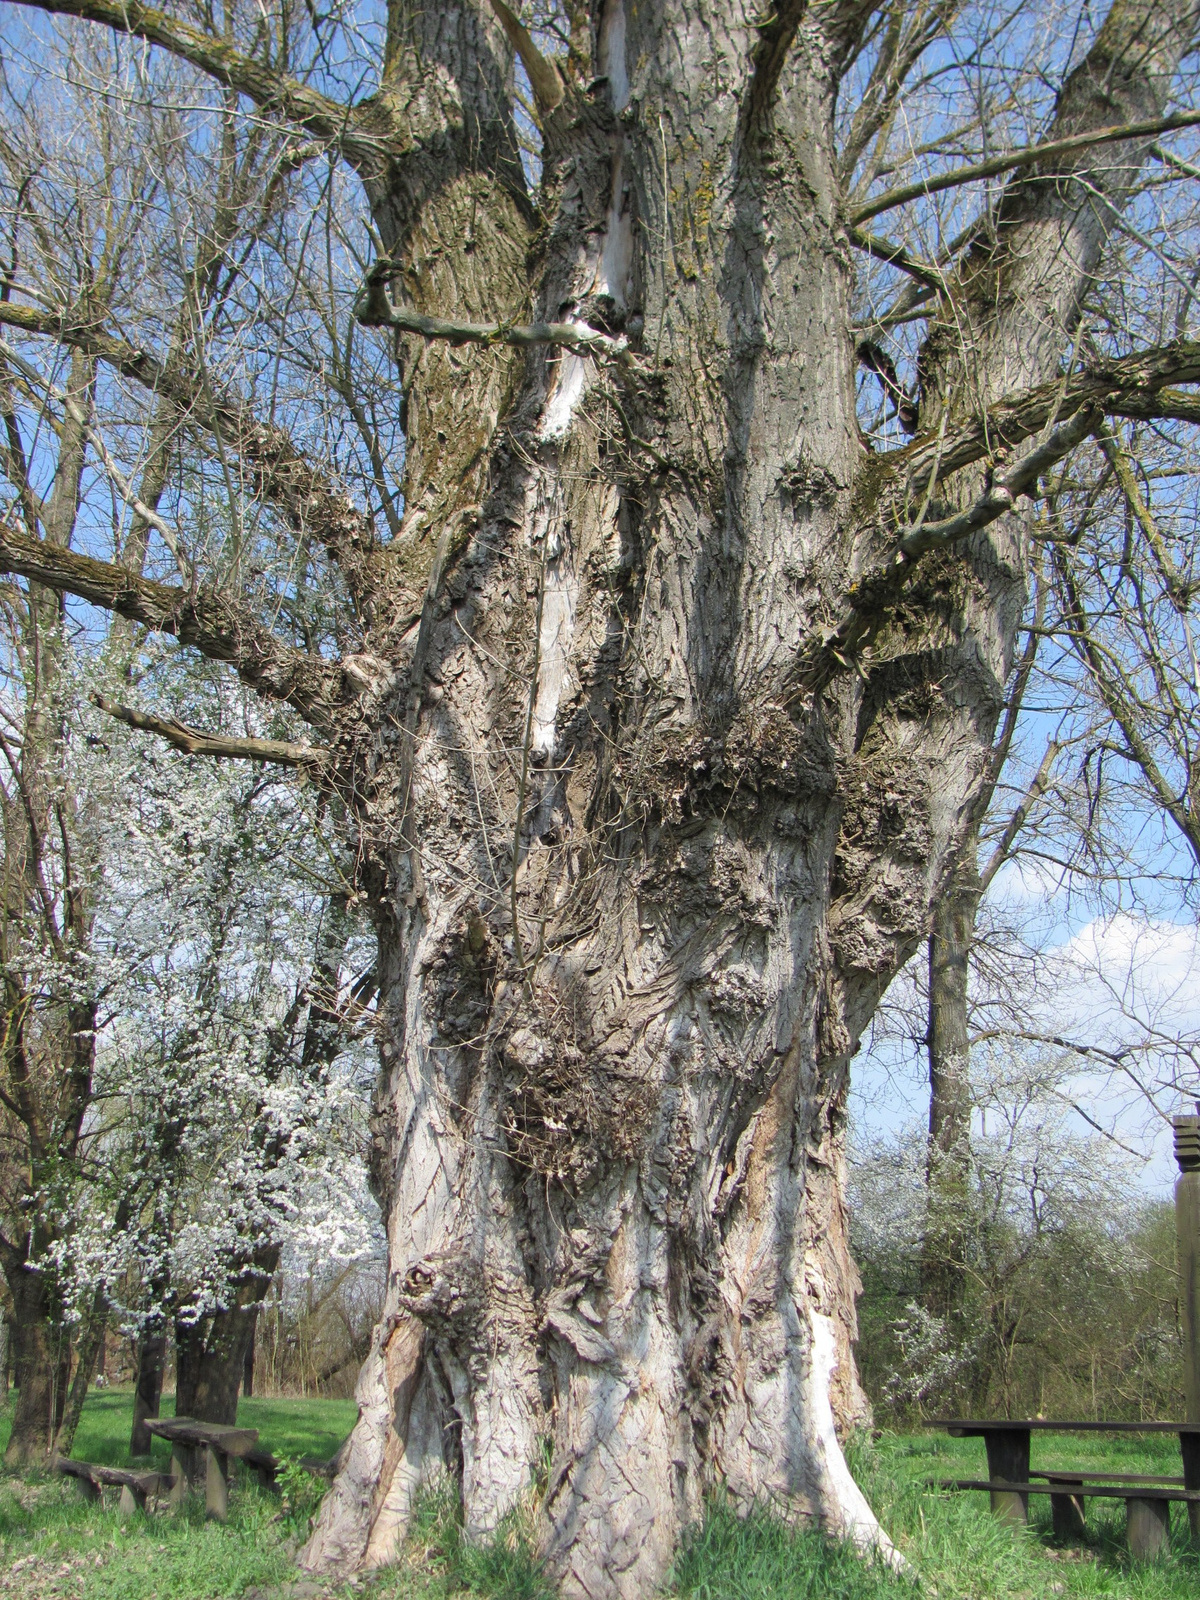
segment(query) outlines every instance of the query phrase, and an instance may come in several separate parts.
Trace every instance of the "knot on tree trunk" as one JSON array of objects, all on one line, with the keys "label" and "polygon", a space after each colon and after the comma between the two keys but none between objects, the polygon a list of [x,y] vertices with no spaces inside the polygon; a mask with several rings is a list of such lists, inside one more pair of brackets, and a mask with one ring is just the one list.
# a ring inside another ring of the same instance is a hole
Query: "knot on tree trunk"
[{"label": "knot on tree trunk", "polygon": [[425,1326],[444,1335],[452,1335],[456,1344],[482,1325],[487,1299],[483,1273],[478,1263],[464,1252],[444,1252],[426,1257],[410,1265],[404,1277],[399,1303]]}]

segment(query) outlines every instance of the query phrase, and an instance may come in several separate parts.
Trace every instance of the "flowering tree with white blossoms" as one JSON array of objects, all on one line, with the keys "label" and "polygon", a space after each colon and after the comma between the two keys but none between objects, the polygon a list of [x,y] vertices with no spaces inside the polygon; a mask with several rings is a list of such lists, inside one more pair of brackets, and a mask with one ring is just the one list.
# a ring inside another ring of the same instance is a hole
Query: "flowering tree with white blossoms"
[{"label": "flowering tree with white blossoms", "polygon": [[[113,819],[95,934],[96,956],[121,972],[107,1000],[112,1021],[100,1036],[95,1076],[96,1118],[88,1154],[112,1203],[98,1206],[96,1186],[83,1178],[72,1224],[60,1231],[60,1255],[81,1304],[102,1284],[111,1309],[141,1337],[134,1449],[147,1444],[139,1425],[157,1410],[168,1322],[175,1326],[178,1413],[233,1422],[243,1365],[261,1299],[288,1237],[322,1238],[326,1256],[346,1262],[367,1252],[373,1243],[371,1205],[364,1206],[362,1154],[374,955],[363,946],[335,852],[294,789],[245,767],[145,749],[133,769],[124,805]],[[214,706],[209,681],[208,721],[228,720],[229,707]]]}]

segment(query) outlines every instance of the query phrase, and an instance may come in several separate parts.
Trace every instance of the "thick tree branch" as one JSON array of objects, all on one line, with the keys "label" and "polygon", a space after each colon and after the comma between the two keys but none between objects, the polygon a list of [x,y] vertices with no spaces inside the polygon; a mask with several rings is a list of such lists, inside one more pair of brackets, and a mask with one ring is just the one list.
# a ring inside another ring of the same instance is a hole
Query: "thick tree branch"
[{"label": "thick tree branch", "polygon": [[945,276],[936,266],[913,257],[905,247],[884,237],[869,233],[855,225],[848,229],[849,240],[857,248],[877,259],[898,268],[926,287],[937,290],[945,286]]},{"label": "thick tree branch", "polygon": [[930,430],[883,460],[895,470],[894,491],[903,499],[923,491],[935,474],[944,481],[950,474],[981,460],[993,458],[1041,431],[1052,418],[1063,422],[1083,407],[1095,407],[1116,415],[1168,417],[1179,414],[1182,420],[1194,420],[1197,402],[1168,386],[1175,384],[1200,382],[1200,341],[1182,341],[1111,361],[1099,362],[1021,393],[1003,397],[984,414],[940,436]]},{"label": "thick tree branch", "polygon": [[218,437],[226,453],[238,455],[255,497],[278,506],[295,526],[320,543],[344,573],[353,594],[360,595],[371,589],[370,556],[376,539],[372,521],[298,449],[281,426],[261,423],[248,405],[233,396],[213,391],[200,374],[162,363],[152,355],[88,321],[0,301],[0,322],[32,334],[42,335],[98,358],[175,406],[182,420]]},{"label": "thick tree branch", "polygon": [[1007,472],[1000,477],[967,509],[937,522],[917,525],[899,536],[893,563],[903,559],[911,561],[932,550],[943,549],[958,542],[1012,509],[1018,497],[1033,488],[1040,477],[1086,437],[1099,420],[1100,412],[1095,406],[1084,406],[1072,418],[1056,427],[1043,443],[1023,457]]},{"label": "thick tree branch", "polygon": [[17,574],[62,594],[70,594],[155,630],[165,632],[209,658],[232,665],[244,681],[265,696],[290,703],[308,722],[327,724],[342,695],[342,673],[336,665],[308,655],[288,645],[239,604],[202,587],[195,593],[140,578],[127,569],[22,535],[10,526],[0,524],[0,571]]},{"label": "thick tree branch", "polygon": [[336,146],[353,165],[377,168],[386,154],[395,152],[397,141],[369,130],[354,107],[345,106],[305,84],[258,61],[226,42],[162,11],[131,0],[15,0],[31,8],[96,22],[120,32],[147,40],[199,69],[217,82],[244,95],[265,111],[279,116],[319,138]]},{"label": "thick tree branch", "polygon": [[110,716],[132,728],[157,734],[183,753],[257,761],[295,767],[319,767],[329,757],[329,751],[321,747],[311,747],[280,740],[214,735],[173,720],[165,720],[123,705],[99,693],[93,693],[90,698],[96,706]]},{"label": "thick tree branch", "polygon": [[474,343],[486,345],[505,344],[519,348],[537,345],[553,345],[605,357],[623,365],[631,364],[633,358],[624,337],[614,338],[583,323],[539,323],[530,325],[461,322],[432,317],[393,304],[387,289],[388,279],[399,269],[389,258],[383,257],[375,262],[356,303],[355,312],[358,321],[367,327],[387,326],[430,340],[443,340],[455,345]]},{"label": "thick tree branch", "polygon": [[565,93],[563,83],[556,66],[540,52],[528,31],[503,0],[490,0],[491,8],[504,29],[510,43],[524,66],[532,87],[537,108],[545,116],[561,103]]},{"label": "thick tree branch", "polygon": [[1034,490],[1040,477],[1079,444],[1101,419],[1100,409],[1089,405],[1052,430],[1046,439],[996,479],[967,509],[933,523],[923,523],[899,532],[891,557],[850,589],[848,609],[836,626],[824,630],[801,656],[796,674],[805,688],[819,689],[839,670],[847,669],[884,627],[923,554],[953,546],[1013,509],[1018,498]]},{"label": "thick tree branch", "polygon": [[1147,397],[1136,395],[1119,395],[1106,405],[1106,409],[1111,415],[1137,420],[1173,420],[1196,424],[1200,422],[1200,397],[1176,389],[1164,388]]},{"label": "thick tree branch", "polygon": [[1175,130],[1200,125],[1200,113],[1191,112],[1135,123],[1112,126],[1037,145],[955,169],[886,191],[852,213],[850,221],[856,227],[883,212],[917,199],[1026,166],[1071,155],[1098,145],[1154,137]]},{"label": "thick tree branch", "polygon": [[[807,8],[805,0],[782,0],[777,4],[764,8],[765,17],[758,27],[759,40],[754,52],[752,78],[749,93],[749,107],[752,118],[761,116],[770,105],[801,20]],[[858,5],[851,8],[860,12],[866,8]]]}]

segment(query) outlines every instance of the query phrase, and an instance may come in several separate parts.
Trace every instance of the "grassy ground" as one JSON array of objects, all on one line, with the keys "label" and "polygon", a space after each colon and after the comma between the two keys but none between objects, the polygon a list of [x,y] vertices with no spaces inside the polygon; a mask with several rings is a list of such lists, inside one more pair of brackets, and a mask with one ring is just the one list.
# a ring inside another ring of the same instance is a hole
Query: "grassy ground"
[{"label": "grassy ground", "polygon": [[[914,1568],[919,1588],[811,1533],[792,1534],[766,1515],[740,1521],[718,1503],[680,1557],[668,1594],[685,1600],[918,1600],[919,1595],[953,1600],[1191,1600],[1200,1585],[1200,1556],[1189,1543],[1182,1507],[1173,1507],[1172,1554],[1156,1565],[1131,1565],[1124,1547],[1124,1514],[1121,1502],[1089,1502],[1089,1541],[1083,1549],[1054,1547],[1046,1499],[1035,1500],[1030,1531],[1017,1533],[991,1519],[983,1494],[943,1495],[926,1487],[930,1478],[986,1475],[982,1441],[895,1434],[855,1445],[851,1464],[883,1522]],[[60,1479],[0,1475],[0,1598],[10,1600],[221,1600],[230,1595],[256,1600],[318,1591],[297,1584],[293,1558],[320,1486],[295,1472],[285,1501],[239,1482],[232,1497],[230,1523],[207,1526],[197,1505],[119,1524],[114,1508],[85,1504],[74,1484]],[[401,1564],[370,1583],[319,1591],[331,1600],[357,1594],[364,1600],[443,1600],[470,1595],[485,1600],[549,1600],[531,1553],[530,1521],[517,1517],[488,1551],[462,1542],[448,1495],[428,1497]],[[353,1419],[353,1404],[342,1401],[259,1400],[242,1403],[238,1419],[259,1428],[265,1445],[288,1458],[332,1453]],[[1034,1437],[1034,1468],[1071,1466],[1111,1471],[1179,1474],[1178,1444],[1173,1436],[1106,1440],[1092,1436]],[[125,1461],[131,1406],[129,1394],[106,1392],[90,1397],[73,1453],[94,1461]],[[0,1411],[0,1447],[7,1436],[7,1421]]]}]

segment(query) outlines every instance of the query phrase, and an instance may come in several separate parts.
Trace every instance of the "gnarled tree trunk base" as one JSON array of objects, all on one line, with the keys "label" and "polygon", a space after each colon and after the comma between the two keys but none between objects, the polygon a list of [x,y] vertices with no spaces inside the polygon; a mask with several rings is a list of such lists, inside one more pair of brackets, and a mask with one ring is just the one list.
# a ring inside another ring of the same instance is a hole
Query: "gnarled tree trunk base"
[{"label": "gnarled tree trunk base", "polygon": [[[631,1599],[652,1593],[668,1572],[682,1532],[702,1515],[705,1495],[719,1486],[746,1509],[766,1503],[787,1518],[814,1522],[898,1564],[900,1560],[846,1468],[837,1433],[867,1420],[850,1353],[857,1278],[847,1253],[840,1193],[840,1065],[797,1103],[804,1072],[795,1051],[740,1133],[732,1159],[716,1164],[704,1221],[677,1216],[646,1180],[670,1154],[669,1141],[604,1175],[583,1201],[547,1192],[547,1178],[490,1156],[486,1134],[460,1155],[458,1191],[439,1182],[447,1170],[427,1159],[445,1139],[440,1117],[409,1121],[409,1153],[392,1217],[394,1266],[383,1323],[359,1381],[360,1418],[304,1556],[307,1569],[324,1573],[382,1566],[399,1555],[416,1495],[449,1472],[459,1484],[467,1535],[487,1539],[522,1501],[537,1493],[546,1565],[566,1597]],[[490,1215],[488,1257],[505,1234],[511,1251],[490,1270],[463,1250],[463,1212]],[[546,1268],[566,1250],[573,1264],[550,1285]],[[528,1269],[533,1234],[547,1255]]]}]

